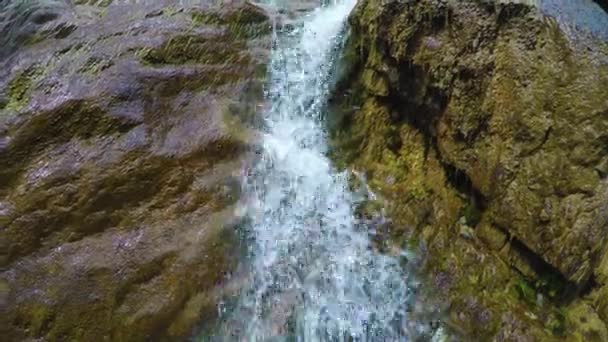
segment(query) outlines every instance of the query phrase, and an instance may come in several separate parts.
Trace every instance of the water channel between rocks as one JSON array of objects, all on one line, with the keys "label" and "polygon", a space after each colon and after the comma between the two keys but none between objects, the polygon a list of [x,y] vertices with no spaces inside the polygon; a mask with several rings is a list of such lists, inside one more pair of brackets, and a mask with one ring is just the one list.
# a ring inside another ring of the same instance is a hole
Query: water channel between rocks
[{"label": "water channel between rocks", "polygon": [[324,5],[303,16],[293,30],[275,33],[267,93],[269,108],[265,114],[265,134],[263,140],[263,155],[245,185],[245,193],[253,197],[248,206],[252,239],[249,251],[250,279],[234,308],[224,312],[224,322],[211,339],[258,341],[274,340],[305,341],[382,341],[409,340],[412,334],[419,334],[423,328],[408,320],[408,304],[411,300],[410,277],[402,267],[398,256],[385,255],[374,249],[369,237],[369,227],[355,218],[354,206],[360,198],[349,190],[346,173],[335,170],[327,156],[327,138],[323,120],[325,103],[330,91],[332,71],[347,33],[347,18],[357,1],[353,0],[339,0]]}]

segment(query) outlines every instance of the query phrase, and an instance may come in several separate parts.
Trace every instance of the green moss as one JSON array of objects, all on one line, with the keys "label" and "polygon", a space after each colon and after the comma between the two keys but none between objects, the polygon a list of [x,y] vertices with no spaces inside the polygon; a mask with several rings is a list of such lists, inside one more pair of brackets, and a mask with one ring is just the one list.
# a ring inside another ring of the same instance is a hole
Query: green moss
[{"label": "green moss", "polygon": [[169,17],[173,16],[179,13],[181,9],[173,6],[165,6],[167,7],[163,8],[163,14]]},{"label": "green moss", "polygon": [[463,207],[463,215],[465,219],[468,226],[475,227],[480,222],[482,213],[478,206],[475,203],[475,201],[472,197],[467,204]]},{"label": "green moss", "polygon": [[105,70],[113,65],[113,62],[110,60],[97,58],[95,57],[90,57],[87,61],[84,66],[81,67],[78,71],[82,73],[88,74],[94,76]]},{"label": "green moss", "polygon": [[362,77],[362,81],[369,93],[374,95],[383,97],[388,96],[389,92],[389,86],[385,76],[378,72],[374,70],[368,68],[363,72]]},{"label": "green moss", "polygon": [[567,311],[564,309],[556,309],[549,314],[545,322],[546,329],[553,335],[558,336],[565,336],[567,329]]},{"label": "green moss", "polygon": [[104,18],[107,13],[107,8],[104,8],[100,10],[98,14],[99,19],[100,18]]},{"label": "green moss", "polygon": [[[572,48],[557,25],[547,27],[522,11],[500,19],[482,9],[472,11],[479,2],[469,1],[446,4],[430,1],[386,5],[363,0],[351,17],[352,33],[346,48],[348,64],[339,75],[345,78],[337,91],[330,124],[334,149],[331,154],[342,164],[365,172],[372,189],[383,198],[387,214],[399,229],[394,235],[399,242],[421,240],[428,251],[425,270],[433,282],[441,275],[440,291],[448,300],[459,324],[477,340],[493,340],[499,332],[504,339],[556,340],[580,329],[580,321],[570,324],[571,308],[559,306],[575,295],[569,285],[579,280],[557,276],[589,261],[580,257],[602,246],[600,241],[591,243],[587,251],[582,234],[566,234],[573,221],[561,227],[555,225],[551,214],[540,226],[538,216],[544,206],[555,215],[557,200],[574,193],[578,202],[587,201],[583,196],[596,196],[604,167],[601,163],[605,155],[604,122],[595,118],[606,112],[608,70]],[[539,253],[538,258],[558,267],[546,272],[533,271],[530,260],[513,261],[496,251],[503,250],[509,237],[504,233],[511,233]],[[470,199],[454,198],[453,181],[447,182],[444,168],[433,164],[434,159],[463,171],[484,200],[483,216],[479,204]],[[457,221],[463,216],[468,225],[483,229],[484,238],[459,237]],[[505,188],[522,188],[520,197],[505,200]],[[608,300],[600,299],[595,310],[608,316]],[[571,203],[572,211],[592,210]],[[487,323],[479,324],[479,312],[489,318]],[[469,14],[474,17],[477,25],[466,25]],[[504,328],[505,317],[514,324]],[[574,147],[576,153],[562,154]]]},{"label": "green moss", "polygon": [[242,8],[228,13],[224,13],[205,11],[192,11],[191,18],[194,25],[224,26],[228,29],[229,35],[233,38],[241,39],[248,38],[255,38],[270,33],[272,28],[265,13],[253,5],[248,4]]},{"label": "green moss", "polygon": [[210,13],[206,11],[193,11],[191,14],[191,18],[194,24],[199,25],[214,25],[212,26],[223,25],[227,23],[219,14],[215,13]]},{"label": "green moss", "polygon": [[44,334],[46,329],[48,329],[49,320],[51,319],[52,313],[50,308],[40,303],[35,303],[27,308],[28,311],[26,315],[28,316],[30,327],[36,335]]},{"label": "green moss", "polygon": [[517,298],[525,303],[530,306],[535,306],[537,298],[537,293],[535,289],[531,283],[523,278],[519,278],[513,286],[514,293],[516,294]]},{"label": "green moss", "polygon": [[28,95],[31,90],[34,81],[41,73],[38,67],[33,67],[18,74],[8,85],[8,101],[4,107],[5,110],[12,111],[18,111],[24,107],[29,100]]},{"label": "green moss", "polygon": [[72,2],[76,5],[93,5],[104,8],[109,6],[113,1],[114,0],[75,0]]},{"label": "green moss", "polygon": [[138,55],[143,62],[151,65],[174,64],[226,64],[230,63],[237,64],[246,64],[251,61],[250,57],[242,53],[244,46],[238,43],[229,43],[215,39],[209,39],[205,37],[194,35],[180,35],[170,39],[158,48],[144,48],[139,51]]},{"label": "green moss", "polygon": [[566,290],[567,285],[562,277],[558,276],[555,272],[546,272],[548,273],[541,274],[538,279],[535,283],[535,287],[541,292],[545,294],[552,299],[558,299]]},{"label": "green moss", "polygon": [[[526,304],[527,307],[541,317],[546,331],[552,335],[557,336],[563,336],[567,333],[568,321],[568,308],[561,306],[555,306],[541,299],[545,297],[540,293],[545,293],[546,289],[540,287],[553,286],[544,281],[528,280],[520,277],[512,286],[513,293],[516,299]],[[553,297],[556,295],[556,292],[551,292]],[[556,283],[554,280],[552,283]]]},{"label": "green moss", "polygon": [[242,7],[224,14],[216,12],[206,11],[193,11],[191,15],[194,22],[203,25],[219,25],[242,24],[259,24],[268,22],[268,18],[264,12],[255,6],[250,4],[247,4]]}]

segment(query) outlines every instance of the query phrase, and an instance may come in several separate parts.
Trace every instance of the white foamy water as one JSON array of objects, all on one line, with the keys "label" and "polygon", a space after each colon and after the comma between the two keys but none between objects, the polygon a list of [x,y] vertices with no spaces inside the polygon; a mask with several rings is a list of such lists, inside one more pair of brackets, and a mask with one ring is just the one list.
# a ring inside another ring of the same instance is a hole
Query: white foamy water
[{"label": "white foamy water", "polygon": [[319,8],[303,18],[301,24],[295,30],[277,35],[271,62],[267,97],[270,105],[265,117],[266,134],[263,140],[264,153],[244,191],[252,197],[249,207],[252,239],[250,250],[251,279],[218,334],[228,341],[408,341],[412,327],[406,309],[410,294],[407,276],[396,257],[381,254],[373,248],[369,236],[369,227],[356,220],[353,210],[357,198],[349,191],[346,174],[336,171],[327,157],[327,139],[323,124],[325,102],[328,96],[331,72],[346,34],[346,20],[355,5],[356,0],[339,0]]}]

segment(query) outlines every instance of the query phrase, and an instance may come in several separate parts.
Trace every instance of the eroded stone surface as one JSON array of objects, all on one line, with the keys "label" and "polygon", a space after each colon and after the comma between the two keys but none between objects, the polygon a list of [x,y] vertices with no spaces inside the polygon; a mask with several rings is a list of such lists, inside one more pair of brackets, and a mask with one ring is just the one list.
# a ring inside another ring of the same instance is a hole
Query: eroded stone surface
[{"label": "eroded stone surface", "polygon": [[[257,138],[250,128],[260,103],[271,25],[264,10],[242,0],[219,4],[214,1],[181,2],[167,1],[122,2],[41,1],[12,6],[13,2],[2,2],[2,52],[0,62],[0,218],[2,245],[0,295],[2,302],[2,335],[7,341],[38,337],[47,340],[114,340],[131,341],[188,335],[195,324],[213,318],[217,293],[210,291],[222,281],[236,261],[235,228],[241,218],[235,213],[244,168],[251,160]],[[9,23],[8,18],[22,18]]]},{"label": "eroded stone surface", "polygon": [[353,30],[345,58],[344,80],[335,97],[334,137],[339,160],[366,172],[371,186],[384,198],[395,226],[395,239],[413,241],[428,257],[425,269],[441,295],[451,303],[449,323],[466,335],[482,339],[513,340],[533,340],[565,337],[600,341],[607,336],[605,322],[594,292],[606,284],[600,277],[601,259],[605,254],[608,223],[608,178],[603,170],[608,156],[608,71],[606,42],[584,35],[584,42],[570,40],[573,36],[553,20],[539,16],[537,10],[521,2],[464,1],[458,2],[429,0],[414,2],[392,2],[360,1],[351,20]]}]

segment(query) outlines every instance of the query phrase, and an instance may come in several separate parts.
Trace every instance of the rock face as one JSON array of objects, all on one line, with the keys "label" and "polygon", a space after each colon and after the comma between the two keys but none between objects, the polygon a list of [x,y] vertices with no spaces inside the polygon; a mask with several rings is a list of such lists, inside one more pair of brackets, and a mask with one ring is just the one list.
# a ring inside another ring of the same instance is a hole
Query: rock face
[{"label": "rock face", "polygon": [[240,220],[235,211],[244,167],[252,158],[256,135],[249,133],[248,123],[254,121],[262,91],[271,25],[264,10],[240,0],[218,6],[216,1],[129,1],[0,1],[0,235],[2,272],[0,276],[1,334],[7,342],[27,339],[92,341],[97,340],[130,341],[177,337],[189,334],[194,325],[211,318],[215,312],[216,288],[236,261],[235,227]]},{"label": "rock face", "polygon": [[566,336],[573,340],[608,341],[607,316],[608,291],[606,242],[608,233],[608,44],[591,33],[577,35],[567,31],[568,26],[540,15],[535,7],[515,2],[421,0],[384,2],[361,0],[351,18],[352,34],[346,48],[346,68],[334,100],[334,136],[339,161],[366,172],[371,186],[383,197],[394,223],[394,238],[413,244],[426,258],[425,270],[441,296],[451,303],[448,322],[462,333],[482,340],[544,340]]}]

